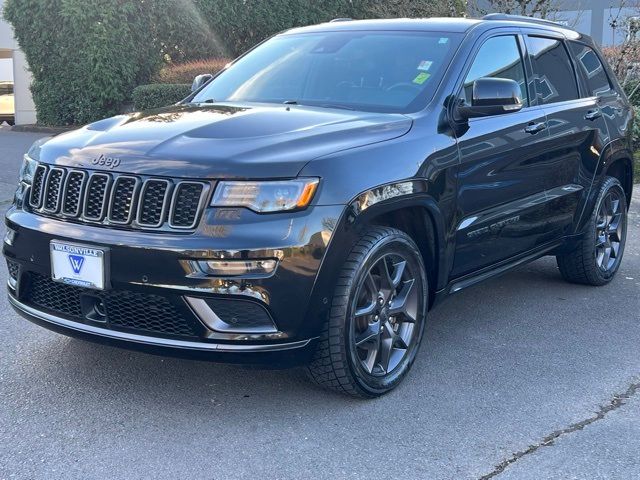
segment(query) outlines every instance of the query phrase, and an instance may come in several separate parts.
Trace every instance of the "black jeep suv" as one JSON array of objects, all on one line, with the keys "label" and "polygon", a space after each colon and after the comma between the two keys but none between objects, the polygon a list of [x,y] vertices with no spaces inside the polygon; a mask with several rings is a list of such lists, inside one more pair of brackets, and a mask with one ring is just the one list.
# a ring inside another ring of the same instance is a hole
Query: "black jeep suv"
[{"label": "black jeep suv", "polygon": [[429,310],[445,296],[544,255],[556,255],[561,276],[572,282],[602,286],[614,277],[623,256],[632,183],[632,109],[597,47],[588,37],[549,22],[494,14],[481,20],[457,19],[338,21],[284,32],[255,47],[173,107],[105,119],[33,146],[25,157],[14,205],[7,213],[4,252],[9,266],[9,302],[27,319],[58,332],[112,345],[221,361],[274,366],[304,364],[317,383],[355,396],[374,397],[393,389],[410,370],[422,338]]}]

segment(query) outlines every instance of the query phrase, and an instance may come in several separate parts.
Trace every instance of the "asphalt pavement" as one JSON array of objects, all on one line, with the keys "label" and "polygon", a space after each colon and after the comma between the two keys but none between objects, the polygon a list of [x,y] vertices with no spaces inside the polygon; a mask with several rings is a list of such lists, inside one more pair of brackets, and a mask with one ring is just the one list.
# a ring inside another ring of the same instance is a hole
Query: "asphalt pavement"
[{"label": "asphalt pavement", "polygon": [[[552,258],[543,259],[453,296],[430,314],[426,337],[412,371],[399,388],[383,398],[370,401],[354,400],[313,387],[300,370],[268,371],[152,356],[88,343],[55,334],[25,321],[11,310],[3,293],[0,299],[0,479],[204,478],[209,479],[344,479],[617,479],[640,478],[640,188],[638,184],[630,212],[629,241],[621,269],[612,284],[598,288],[564,284]],[[0,127],[0,207],[5,210],[10,202],[22,154],[39,135],[12,132]],[[6,284],[6,268],[0,268],[0,285]]]}]

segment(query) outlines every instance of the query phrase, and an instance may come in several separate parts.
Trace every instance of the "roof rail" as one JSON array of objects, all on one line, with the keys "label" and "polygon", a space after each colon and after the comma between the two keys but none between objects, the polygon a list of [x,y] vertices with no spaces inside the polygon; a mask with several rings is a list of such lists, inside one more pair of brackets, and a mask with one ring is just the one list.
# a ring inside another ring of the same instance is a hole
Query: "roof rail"
[{"label": "roof rail", "polygon": [[491,13],[481,18],[484,20],[507,21],[517,21],[550,26],[569,29],[571,30],[571,28],[558,22],[553,21],[549,20],[526,16],[514,15],[498,13]]},{"label": "roof rail", "polygon": [[330,23],[341,22],[351,21],[353,20],[352,18],[344,17],[342,18],[337,18],[330,20],[329,24]]}]

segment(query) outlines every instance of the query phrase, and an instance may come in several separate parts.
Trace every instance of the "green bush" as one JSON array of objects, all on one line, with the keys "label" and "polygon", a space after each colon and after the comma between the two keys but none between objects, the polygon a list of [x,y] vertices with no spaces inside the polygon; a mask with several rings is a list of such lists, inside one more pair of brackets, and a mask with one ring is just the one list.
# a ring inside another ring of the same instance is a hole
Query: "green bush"
[{"label": "green bush", "polygon": [[367,18],[418,17],[462,15],[465,11],[465,2],[461,0],[386,0],[382,2],[378,0],[202,0],[194,0],[198,9],[207,20],[216,36],[216,45],[225,45],[228,56],[235,57],[271,35],[290,28],[329,21],[334,18],[347,17],[356,19]]},{"label": "green bush", "polygon": [[146,83],[159,68],[163,61],[182,60],[191,54],[203,57],[215,49],[207,26],[199,15],[189,9],[186,2],[179,0],[39,0],[6,0],[3,16],[13,25],[16,37],[27,58],[33,77],[32,90],[39,123],[46,125],[65,125],[82,124],[121,112],[123,104],[130,100],[131,93],[135,86]]},{"label": "green bush", "polygon": [[[302,0],[5,0],[4,16],[13,25],[16,37],[25,54],[33,75],[32,89],[39,123],[47,125],[65,125],[82,124],[120,112],[136,86],[150,83],[163,64],[181,63],[193,59],[217,57],[234,57],[275,33],[292,27],[324,22],[337,17],[368,18],[460,15],[464,10],[465,0]],[[185,77],[175,78],[163,82],[185,82]]]},{"label": "green bush", "polygon": [[171,105],[187,97],[191,92],[191,84],[152,84],[148,85],[141,85],[134,89],[132,96],[134,104],[134,108],[139,111],[153,109]]},{"label": "green bush", "polygon": [[210,59],[195,60],[182,63],[170,64],[163,67],[153,78],[154,82],[166,84],[185,83],[191,83],[197,75],[207,73],[214,74],[223,69],[230,60],[225,58],[214,58]]}]

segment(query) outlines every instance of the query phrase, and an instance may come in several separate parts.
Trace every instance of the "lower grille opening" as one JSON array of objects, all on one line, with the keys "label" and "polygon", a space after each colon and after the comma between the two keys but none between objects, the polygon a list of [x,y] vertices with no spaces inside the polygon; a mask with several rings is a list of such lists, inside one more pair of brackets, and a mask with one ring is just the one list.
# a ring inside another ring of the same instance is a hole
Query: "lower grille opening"
[{"label": "lower grille opening", "polygon": [[32,306],[81,322],[87,321],[104,323],[104,327],[116,330],[130,330],[163,335],[198,337],[200,332],[197,326],[183,315],[168,299],[162,296],[125,290],[94,291],[83,288],[55,282],[49,277],[35,273],[30,273],[30,286],[25,290],[23,301]]},{"label": "lower grille opening", "polygon": [[16,281],[18,277],[19,273],[19,264],[11,260],[7,260],[7,265],[9,276],[12,280]]}]

